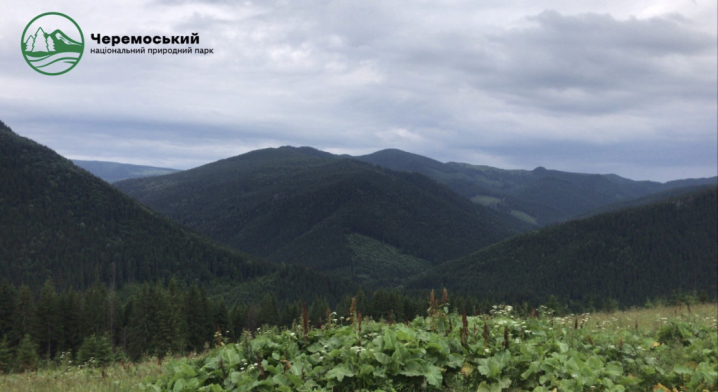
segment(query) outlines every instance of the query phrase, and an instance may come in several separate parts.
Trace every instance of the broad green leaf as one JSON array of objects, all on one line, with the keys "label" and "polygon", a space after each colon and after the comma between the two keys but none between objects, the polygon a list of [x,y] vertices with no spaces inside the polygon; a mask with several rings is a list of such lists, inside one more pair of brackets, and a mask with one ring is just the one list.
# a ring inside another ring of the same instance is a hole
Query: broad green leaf
[{"label": "broad green leaf", "polygon": [[692,374],[693,372],[691,369],[683,365],[676,365],[675,367],[674,365],[673,371],[674,373],[684,375]]},{"label": "broad green leaf", "polygon": [[609,363],[606,367],[606,368],[605,372],[610,375],[615,377],[619,376],[623,374],[623,370],[620,365],[618,365],[614,363]]},{"label": "broad green leaf", "polygon": [[452,353],[448,355],[445,365],[446,366],[450,368],[459,368],[463,365],[464,361],[464,357],[461,355]]},{"label": "broad green leaf", "polygon": [[443,377],[439,368],[429,364],[426,368],[426,372],[425,376],[427,380],[428,384],[438,388],[442,383]]},{"label": "broad green leaf", "polygon": [[326,378],[336,378],[340,382],[346,377],[352,377],[356,376],[356,373],[342,364],[340,364],[330,370],[326,373]]},{"label": "broad green leaf", "polygon": [[424,367],[416,358],[407,362],[404,367],[399,373],[406,376],[423,376],[425,371]]},{"label": "broad green leaf", "polygon": [[389,363],[391,361],[391,357],[381,352],[375,351],[374,353],[374,357],[380,364],[385,365]]},{"label": "broad green leaf", "polygon": [[173,387],[173,392],[180,392],[184,389],[185,385],[185,383],[184,379],[178,379],[175,383]]}]

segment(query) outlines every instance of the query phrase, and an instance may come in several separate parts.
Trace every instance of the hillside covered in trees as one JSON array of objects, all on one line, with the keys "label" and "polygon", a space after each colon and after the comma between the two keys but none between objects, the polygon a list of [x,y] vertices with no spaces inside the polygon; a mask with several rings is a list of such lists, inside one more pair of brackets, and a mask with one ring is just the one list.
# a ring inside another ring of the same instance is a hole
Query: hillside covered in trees
[{"label": "hillside covered in trees", "polygon": [[534,225],[540,226],[575,219],[593,211],[618,203],[626,202],[652,194],[692,186],[718,185],[718,178],[688,179],[660,183],[651,181],[635,181],[612,174],[604,175],[565,172],[538,167],[533,170],[506,170],[487,166],[453,162],[443,163],[429,158],[395,149],[388,149],[355,158],[394,170],[421,173],[441,183],[478,204],[491,207],[497,210],[524,220]]},{"label": "hillside covered in trees", "polygon": [[451,290],[496,301],[542,303],[555,295],[560,301],[600,306],[609,301],[616,301],[622,305],[642,305],[648,300],[681,292],[688,293],[696,291],[714,300],[718,291],[718,209],[716,189],[712,188],[645,206],[601,215],[578,221],[574,221],[518,236],[486,248],[469,256],[445,263],[413,280],[409,286],[415,288],[447,287]]},{"label": "hillside covered in trees", "polygon": [[117,182],[115,186],[154,210],[233,248],[281,262],[304,265],[320,271],[330,271],[366,284],[374,284],[418,273],[433,265],[464,255],[527,229],[527,224],[488,208],[477,206],[443,186],[420,174],[397,172],[354,160],[339,157],[309,148],[282,147],[260,150],[215,162],[198,168],[164,176]]},{"label": "hillside covered in trees", "polygon": [[[76,166],[50,149],[18,135],[0,122],[0,278],[15,285],[25,284],[35,291],[50,277],[58,289],[83,289],[98,281],[119,289],[125,284],[162,280],[175,277],[180,281],[257,287],[296,297],[309,293],[338,297],[349,287],[344,280],[322,276],[299,267],[283,267],[221,246],[154,213],[101,180]],[[250,298],[261,298],[261,294],[243,292]]]}]

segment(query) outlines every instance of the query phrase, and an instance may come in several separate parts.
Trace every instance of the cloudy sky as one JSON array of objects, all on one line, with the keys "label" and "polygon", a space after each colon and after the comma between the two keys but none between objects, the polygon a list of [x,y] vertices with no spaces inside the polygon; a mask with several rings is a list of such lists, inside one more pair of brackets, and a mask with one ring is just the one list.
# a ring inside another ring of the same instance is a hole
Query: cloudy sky
[{"label": "cloudy sky", "polygon": [[[17,132],[74,159],[106,160],[185,169],[259,148],[304,144],[335,153],[363,154],[386,148],[397,148],[439,159],[515,169],[532,169],[537,166],[576,172],[615,173],[629,178],[665,181],[679,178],[715,176],[718,170],[718,68],[717,5],[715,0],[618,0],[596,1],[558,0],[328,1],[132,0],[120,2],[30,0],[6,3],[0,16],[0,119]],[[44,76],[29,68],[20,51],[20,35],[36,15],[52,11],[68,14],[82,27],[86,43],[84,55],[75,69],[61,76]],[[198,47],[214,49],[212,55],[90,54],[90,49],[107,47],[91,40],[89,35],[189,35],[195,31],[201,38]]]}]

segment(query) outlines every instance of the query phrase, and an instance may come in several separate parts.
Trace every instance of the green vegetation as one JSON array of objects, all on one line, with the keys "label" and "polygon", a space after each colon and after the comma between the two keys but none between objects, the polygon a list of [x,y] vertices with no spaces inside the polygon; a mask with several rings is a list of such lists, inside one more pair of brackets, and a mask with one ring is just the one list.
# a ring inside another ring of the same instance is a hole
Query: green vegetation
[{"label": "green vegetation", "polygon": [[[615,176],[584,175],[537,169],[531,172],[442,163],[394,151],[376,153],[382,164],[426,174],[494,209],[479,206],[421,174],[398,172],[308,148],[281,148],[256,151],[181,173],[118,183],[122,188],[168,216],[231,246],[285,263],[278,265],[219,245],[155,213],[46,148],[17,135],[0,122],[0,334],[0,390],[218,390],[535,390],[581,390],[593,386],[600,390],[716,390],[717,347],[715,305],[697,305],[714,299],[718,289],[718,203],[716,189],[686,188],[707,182],[698,179],[665,184],[637,183]],[[596,207],[606,210],[609,200],[628,200],[630,208],[507,238],[530,227],[524,221],[541,224]],[[625,313],[568,315],[596,309],[615,309],[644,304],[652,309]],[[424,298],[431,288],[444,286],[460,295],[431,300],[427,311]],[[158,379],[158,364],[188,353],[192,358],[174,359]],[[637,195],[671,188],[669,192],[636,199]],[[679,308],[652,308],[656,303],[686,305]],[[336,276],[320,274],[306,267],[333,272]],[[490,308],[491,302],[516,305]]]},{"label": "green vegetation", "polygon": [[380,323],[362,320],[361,315],[353,315],[349,324],[338,319],[320,329],[307,330],[306,326],[284,330],[264,329],[255,336],[246,332],[239,342],[217,349],[203,359],[174,361],[166,367],[166,373],[155,382],[141,385],[143,390],[180,391],[200,390],[213,391],[275,391],[329,390],[336,391],[376,390],[423,390],[538,391],[596,389],[610,391],[683,390],[715,390],[718,376],[718,335],[716,331],[715,304],[702,310],[709,315],[691,314],[686,317],[656,318],[652,328],[640,327],[629,318],[604,320],[598,324],[590,314],[554,318],[550,309],[541,308],[535,317],[516,317],[509,306],[495,306],[489,315],[469,317],[448,313],[448,304],[434,300],[427,317],[416,319],[408,324]]},{"label": "green vegetation", "polygon": [[106,181],[111,183],[126,179],[163,175],[176,172],[179,170],[165,168],[161,168],[149,166],[136,165],[112,162],[98,161],[94,161],[72,160],[74,164],[88,171],[98,177]]},{"label": "green vegetation", "polygon": [[453,291],[496,301],[543,303],[555,296],[575,309],[586,309],[592,307],[608,307],[615,300],[623,306],[642,305],[646,300],[678,293],[701,292],[713,299],[718,291],[718,243],[718,211],[715,188],[683,196],[656,204],[597,216],[584,220],[571,222],[515,237],[460,259],[445,263],[410,282],[408,287],[417,288],[447,287]]},{"label": "green vegetation", "polygon": [[[269,282],[264,289],[278,293],[280,299],[291,298],[295,300],[319,294],[335,300],[356,287],[339,278],[320,275],[299,266],[280,266],[224,247],[154,213],[101,180],[91,175],[49,149],[16,134],[0,122],[0,277],[13,285],[28,285],[25,302],[32,302],[32,297],[49,278],[59,291],[70,289],[88,289],[97,281],[121,291],[126,285],[147,282],[164,281],[172,277],[187,283],[196,282],[208,287],[250,284],[255,278]],[[258,301],[265,294],[250,292],[232,300]]]},{"label": "green vegetation", "polygon": [[60,358],[45,369],[31,372],[15,374],[0,374],[0,389],[4,392],[123,392],[138,391],[141,383],[148,379],[158,378],[162,373],[163,368],[156,358],[149,358],[139,363],[116,363],[100,368],[78,365],[69,358]]},{"label": "green vegetation", "polygon": [[570,220],[615,203],[625,202],[656,193],[684,187],[703,186],[708,185],[717,186],[718,178],[696,179],[673,181],[664,184],[648,181],[633,181],[614,175],[582,174],[550,170],[540,167],[532,171],[522,170],[504,170],[490,167],[451,162],[446,164],[421,156],[394,149],[387,149],[356,158],[361,160],[395,170],[421,173],[447,186],[456,192],[482,205],[489,203],[496,210],[504,213],[534,218],[537,225],[543,225]]},{"label": "green vegetation", "polygon": [[[370,305],[360,292],[351,302],[339,305],[330,315],[325,301],[311,304],[303,317],[299,304],[288,304],[283,312],[269,294],[260,305],[225,307],[219,302],[207,298],[196,288],[144,287],[117,314],[140,313],[129,318],[135,322],[154,313],[154,318],[135,324],[152,328],[141,333],[146,340],[135,343],[136,333],[127,333],[128,345],[149,348],[133,362],[128,361],[120,345],[108,350],[108,333],[87,335],[76,356],[70,351],[60,351],[50,360],[38,354],[30,336],[17,356],[32,357],[36,364],[21,374],[8,374],[7,368],[1,368],[0,389],[4,391],[83,390],[105,391],[154,390],[192,390],[215,383],[227,390],[249,388],[256,390],[327,388],[332,385],[338,390],[377,389],[390,390],[459,390],[508,386],[505,390],[574,390],[592,385],[609,390],[610,383],[622,385],[627,390],[647,390],[660,385],[682,391],[707,389],[714,392],[718,346],[715,304],[698,304],[690,300],[678,307],[663,307],[607,313],[555,316],[553,311],[543,306],[536,311],[523,307],[493,306],[479,316],[469,316],[463,321],[464,310],[449,313],[449,297],[433,300],[428,312],[410,322],[374,321],[360,312],[382,315],[381,301],[397,304],[395,296],[375,292]],[[181,358],[173,353],[178,344],[197,345]],[[200,344],[190,335],[175,333],[194,330],[204,331]],[[82,293],[80,303],[97,302],[96,293]],[[271,318],[293,320],[281,322],[281,329],[267,326]],[[184,312],[186,322],[171,321]],[[139,304],[151,312],[132,310]],[[3,347],[0,343],[0,367],[3,363]],[[221,323],[209,328],[207,320]],[[126,326],[122,330],[135,330],[137,326]],[[166,362],[162,375],[159,365]],[[217,348],[205,352],[205,346]],[[484,324],[489,332],[485,339]],[[262,323],[261,333],[256,329]]]},{"label": "green vegetation", "polygon": [[[378,241],[414,259],[426,260],[434,265],[469,253],[526,229],[528,225],[516,219],[504,216],[490,209],[474,205],[449,189],[421,175],[413,173],[399,173],[354,160],[340,158],[308,148],[300,149],[285,147],[255,151],[183,172],[157,177],[116,182],[116,187],[153,209],[228,246],[278,262],[303,265],[320,271],[337,273],[352,265],[355,271],[367,270],[379,260],[355,252],[374,247],[357,246],[354,236],[358,235]],[[373,277],[385,282],[393,281],[394,276],[379,276],[377,270]],[[367,261],[365,266],[356,265]]]},{"label": "green vegetation", "polygon": [[350,265],[336,271],[339,276],[351,276],[353,280],[368,288],[397,286],[403,283],[404,277],[416,275],[432,267],[432,263],[404,254],[396,248],[369,237],[356,234],[352,234],[347,237],[348,244],[354,255]]},{"label": "green vegetation", "polygon": [[37,290],[50,276],[59,288],[87,288],[97,279],[120,288],[124,283],[150,281],[174,276],[187,281],[207,281],[218,276],[241,280],[273,272],[272,268],[237,252],[225,249],[149,211],[138,203],[114,189],[103,181],[91,175],[49,149],[15,134],[0,122],[0,276],[16,284],[24,283]]}]

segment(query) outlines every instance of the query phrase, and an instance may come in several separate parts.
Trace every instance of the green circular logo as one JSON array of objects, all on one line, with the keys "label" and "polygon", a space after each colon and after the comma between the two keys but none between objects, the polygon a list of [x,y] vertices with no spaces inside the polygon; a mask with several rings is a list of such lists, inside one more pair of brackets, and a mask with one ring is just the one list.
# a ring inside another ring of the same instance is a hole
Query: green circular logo
[{"label": "green circular logo", "polygon": [[39,15],[30,21],[23,32],[21,39],[21,51],[28,65],[38,72],[47,75],[61,75],[73,69],[79,62],[82,57],[84,46],[84,36],[78,24],[68,16],[57,12],[49,12]]}]

